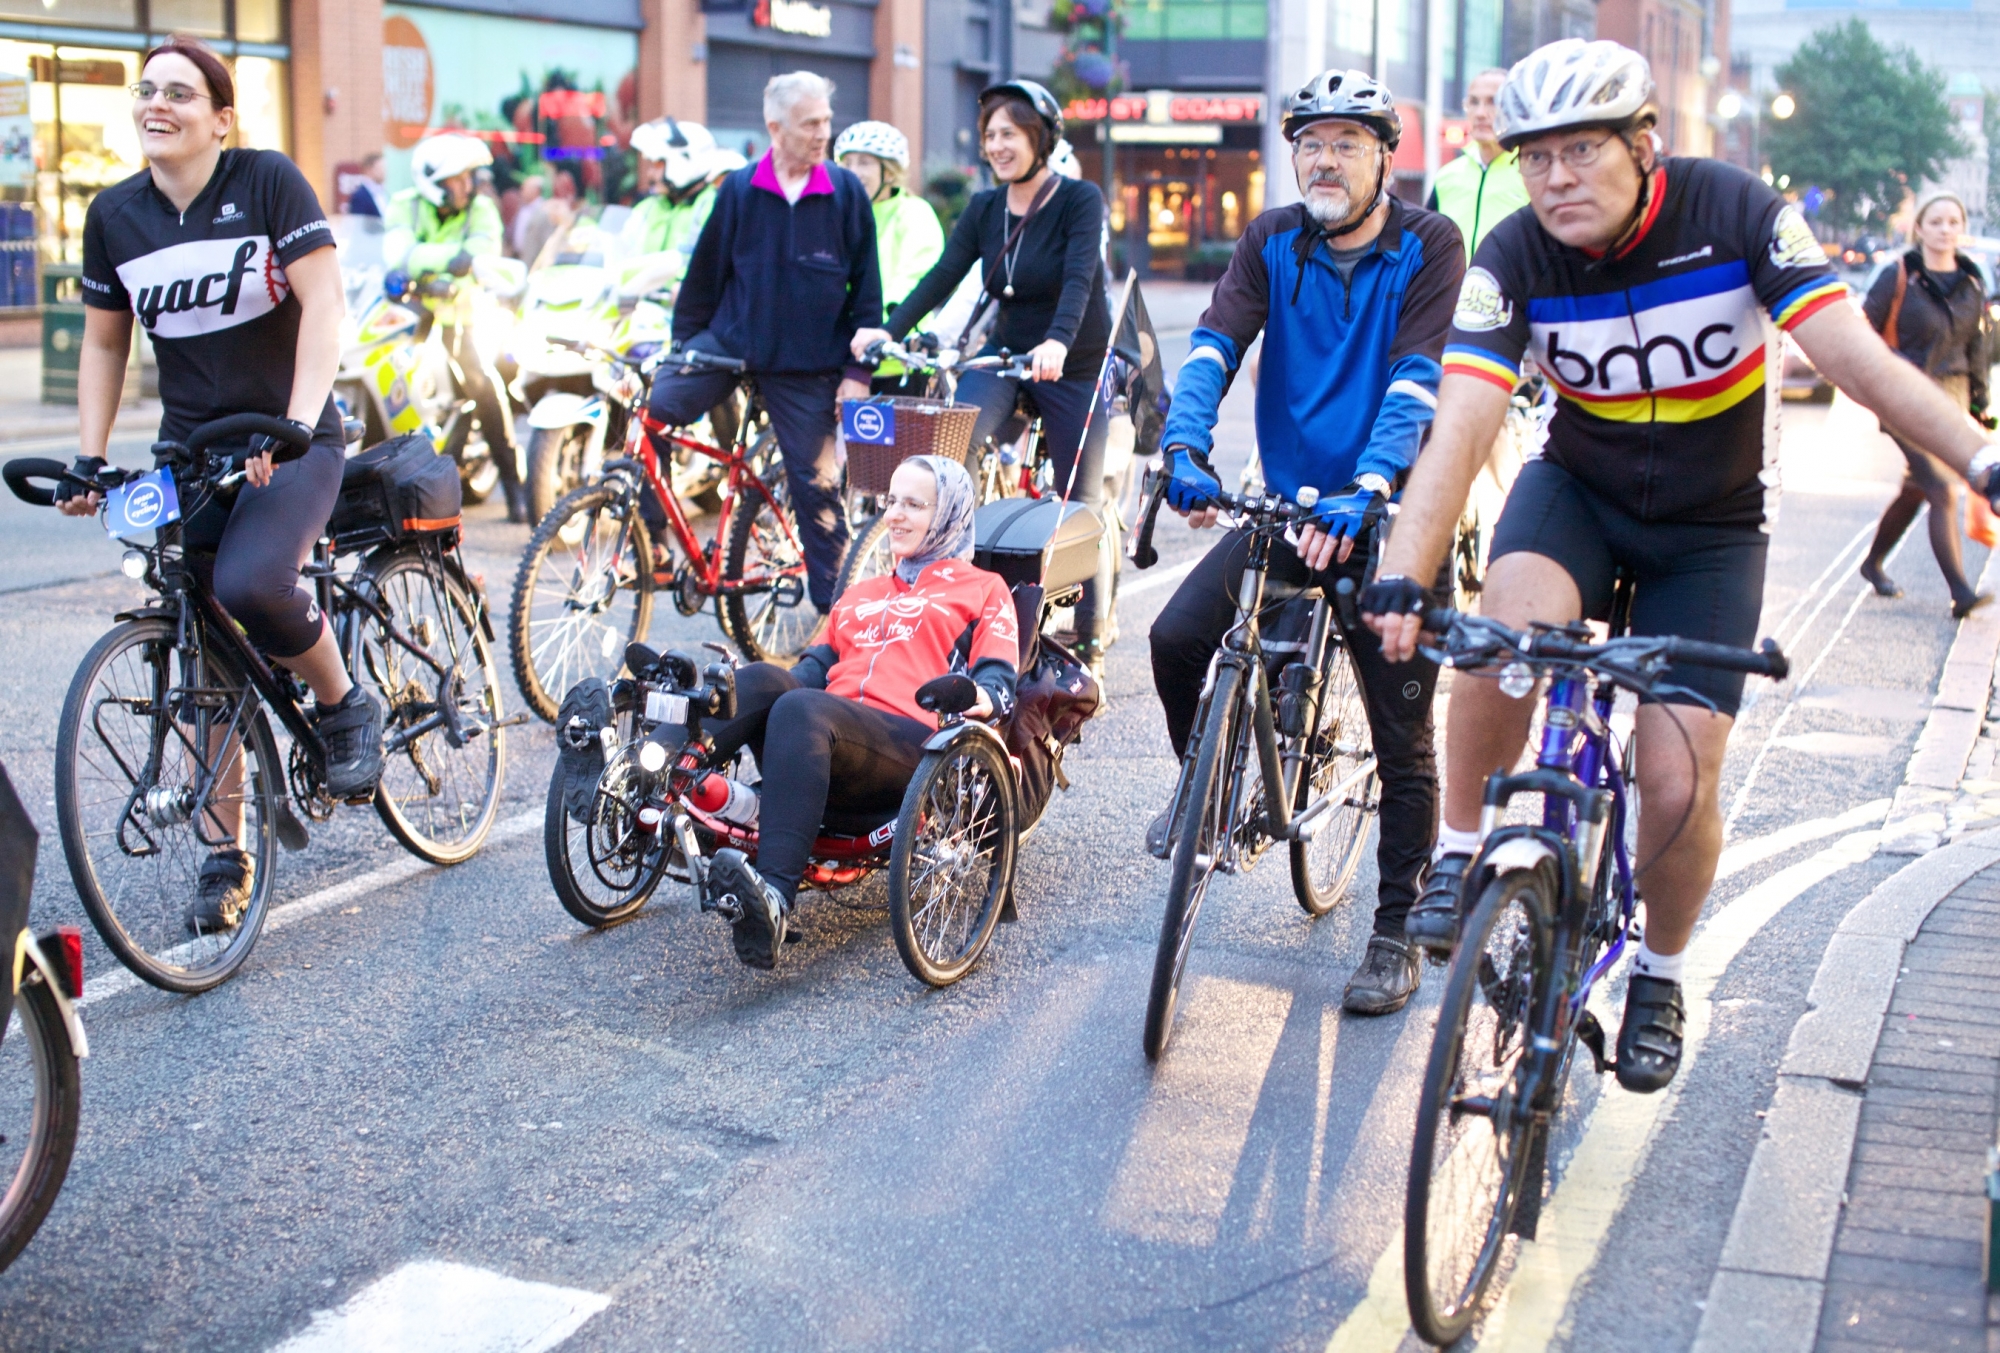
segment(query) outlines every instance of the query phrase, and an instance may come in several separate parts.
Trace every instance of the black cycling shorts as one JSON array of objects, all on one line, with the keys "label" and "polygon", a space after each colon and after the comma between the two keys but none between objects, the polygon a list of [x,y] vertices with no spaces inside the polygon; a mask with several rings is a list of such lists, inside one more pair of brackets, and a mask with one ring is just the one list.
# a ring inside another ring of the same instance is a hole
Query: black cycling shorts
[{"label": "black cycling shorts", "polygon": [[[1608,620],[1617,570],[1629,571],[1636,584],[1630,626],[1634,635],[1671,635],[1744,648],[1754,647],[1761,613],[1769,535],[1757,525],[1640,521],[1590,490],[1568,472],[1544,459],[1523,466],[1494,531],[1489,558],[1520,552],[1546,556],[1564,568],[1578,587],[1586,619]],[[1740,704],[1745,674],[1703,667],[1668,667],[1664,681],[1707,697],[1719,712],[1734,716]],[[1686,693],[1665,693],[1664,702],[1699,705],[1701,701]]]}]

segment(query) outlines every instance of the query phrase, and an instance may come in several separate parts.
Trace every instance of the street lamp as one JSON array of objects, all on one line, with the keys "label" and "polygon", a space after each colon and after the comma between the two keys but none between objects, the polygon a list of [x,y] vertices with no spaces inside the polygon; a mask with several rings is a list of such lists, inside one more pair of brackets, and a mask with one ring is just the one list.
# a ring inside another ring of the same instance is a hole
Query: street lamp
[{"label": "street lamp", "polygon": [[1793,97],[1788,93],[1781,92],[1772,99],[1771,106],[1772,117],[1782,120],[1787,119],[1795,113],[1797,105]]},{"label": "street lamp", "polygon": [[1738,93],[1732,90],[1724,93],[1718,100],[1716,106],[1716,114],[1724,120],[1733,120],[1741,114],[1743,107],[1743,101]]}]

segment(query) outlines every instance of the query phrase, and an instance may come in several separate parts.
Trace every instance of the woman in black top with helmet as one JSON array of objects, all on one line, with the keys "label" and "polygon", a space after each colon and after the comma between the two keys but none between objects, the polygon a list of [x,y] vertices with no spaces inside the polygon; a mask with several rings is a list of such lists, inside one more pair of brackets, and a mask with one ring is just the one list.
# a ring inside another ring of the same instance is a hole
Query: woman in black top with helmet
[{"label": "woman in black top with helmet", "polygon": [[[344,296],[331,228],[309,183],[285,156],[275,151],[222,148],[234,125],[233,81],[215,52],[192,38],[175,37],[147,53],[134,93],[133,117],[149,168],[98,194],[85,216],[82,279],[86,313],[78,381],[80,474],[101,468],[120,397],[135,315],[151,336],[160,367],[161,437],[179,441],[202,423],[242,411],[287,418],[312,436],[306,456],[274,466],[271,439],[253,437],[244,488],[184,506],[182,541],[193,567],[212,572],[212,593],[262,650],[305,681],[315,694],[315,722],[327,748],[327,786],[335,799],[368,795],[381,777],[383,716],[379,705],[349,679],[330,627],[298,574],[336,505],[344,462],[342,423],[329,394],[337,367]],[[225,846],[205,862],[186,917],[194,933],[222,929],[252,886],[249,857]],[[58,506],[70,516],[95,513],[99,495],[58,490]]]},{"label": "woman in black top with helmet", "polygon": [[[982,407],[973,436],[976,446],[1000,428],[1022,398],[1042,420],[1058,489],[1102,515],[1105,420],[1089,418],[1111,328],[1101,254],[1105,205],[1096,186],[1054,174],[1048,162],[1062,136],[1062,113],[1052,93],[1034,81],[1020,80],[989,87],[980,97],[981,151],[1001,186],[975,195],[957,222],[940,260],[889,317],[886,330],[861,330],[853,340],[857,360],[872,341],[901,337],[945,301],[976,263],[998,314],[984,349],[1032,355],[1034,378],[1026,385],[982,372],[967,372],[959,381],[955,398]],[[1108,599],[1112,558],[1107,550],[1075,613],[1080,654],[1095,663],[1107,641],[1111,619],[1101,599]],[[1008,237],[1025,216],[1027,222],[1009,248]]]}]

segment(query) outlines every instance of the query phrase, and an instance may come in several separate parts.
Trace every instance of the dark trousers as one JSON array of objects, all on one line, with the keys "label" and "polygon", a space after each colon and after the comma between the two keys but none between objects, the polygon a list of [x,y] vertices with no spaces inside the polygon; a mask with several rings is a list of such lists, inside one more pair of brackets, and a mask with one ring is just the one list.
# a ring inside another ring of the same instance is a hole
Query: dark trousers
[{"label": "dark trousers", "polygon": [[[1047,448],[1055,467],[1054,490],[1104,516],[1104,462],[1108,417],[1090,418],[1096,395],[1096,380],[1087,376],[1048,382],[1020,382],[978,371],[966,373],[957,384],[955,401],[979,404],[981,411],[971,438],[975,448],[997,433],[1022,401],[1042,419]],[[1104,599],[1110,597],[1111,575],[1116,560],[1110,550],[1103,550],[1097,577],[1086,585],[1076,611],[1076,631],[1080,638],[1100,638],[1109,615]]]},{"label": "dark trousers", "polygon": [[[753,378],[782,453],[808,575],[808,592],[813,605],[823,613],[831,608],[834,584],[849,541],[834,434],[837,420],[836,399],[839,371],[796,373],[759,373]],[[663,370],[656,376],[650,393],[649,410],[660,421],[676,428],[692,423],[729,396],[737,378],[728,372],[682,372]]]},{"label": "dark trousers", "polygon": [[[1374,922],[1375,933],[1400,939],[1434,841],[1438,822],[1438,785],[1431,708],[1439,668],[1422,657],[1392,665],[1382,656],[1379,639],[1367,628],[1351,632],[1342,626],[1362,689],[1382,786],[1378,856],[1378,902]],[[1175,756],[1185,756],[1209,662],[1235,618],[1235,598],[1248,555],[1247,533],[1231,532],[1194,568],[1154,622],[1150,636],[1153,671]],[[1269,581],[1297,586],[1320,585],[1330,590],[1341,576],[1360,582],[1366,562],[1366,548],[1358,548],[1347,563],[1314,575],[1291,546],[1280,541],[1273,544]],[[1270,603],[1262,616],[1267,623],[1280,603]]]},{"label": "dark trousers", "polygon": [[1964,481],[1932,454],[1897,440],[1906,460],[1906,475],[1897,496],[1884,511],[1866,561],[1879,568],[1898,544],[1921,508],[1929,504],[1928,532],[1933,554],[1955,603],[1965,603],[1976,592],[1965,573],[1960,536],[1960,498]]},{"label": "dark trousers", "polygon": [[510,490],[518,487],[523,480],[518,448],[512,432],[512,413],[504,383],[493,364],[491,355],[480,352],[469,326],[447,326],[442,340],[452,359],[463,394],[474,402],[474,418],[485,440],[503,485]]},{"label": "dark trousers", "polygon": [[301,583],[299,569],[308,559],[337,502],[345,459],[343,447],[333,441],[315,441],[301,459],[275,466],[271,482],[262,488],[244,485],[233,496],[211,495],[185,516],[181,539],[189,564],[202,576],[216,599],[261,650],[278,660],[302,656],[318,642],[326,626],[312,587]]},{"label": "dark trousers", "polygon": [[712,730],[718,756],[726,760],[747,744],[763,772],[757,871],[791,903],[828,810],[894,816],[923,755],[923,742],[936,731],[914,720],[801,684],[787,669],[759,662],[737,672],[738,716]]}]

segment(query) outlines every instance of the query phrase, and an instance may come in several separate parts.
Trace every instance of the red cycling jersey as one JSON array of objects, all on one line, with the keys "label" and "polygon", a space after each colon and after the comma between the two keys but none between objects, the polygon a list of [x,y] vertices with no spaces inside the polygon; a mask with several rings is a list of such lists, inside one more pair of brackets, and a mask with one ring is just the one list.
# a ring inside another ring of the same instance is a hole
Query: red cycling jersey
[{"label": "red cycling jersey", "polygon": [[934,717],[918,708],[914,697],[920,685],[950,670],[952,650],[969,625],[974,630],[967,670],[992,657],[1016,666],[1021,649],[1013,596],[1000,576],[955,558],[926,565],[913,585],[892,574],[859,582],[843,593],[832,611],[823,643],[835,650],[839,659],[828,672],[827,691],[929,724]]}]

